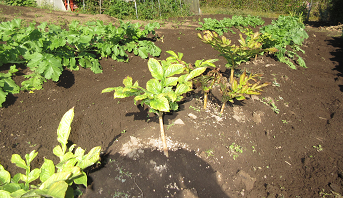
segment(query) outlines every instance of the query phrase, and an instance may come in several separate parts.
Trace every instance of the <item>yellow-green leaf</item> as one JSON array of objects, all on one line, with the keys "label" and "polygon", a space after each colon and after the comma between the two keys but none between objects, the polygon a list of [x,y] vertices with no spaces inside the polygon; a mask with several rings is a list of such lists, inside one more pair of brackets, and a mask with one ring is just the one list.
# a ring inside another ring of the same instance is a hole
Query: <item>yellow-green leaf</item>
[{"label": "yellow-green leaf", "polygon": [[148,62],[148,66],[149,70],[151,73],[152,77],[157,78],[155,79],[162,80],[163,78],[163,69],[159,62],[155,59],[154,58],[150,58]]},{"label": "yellow-green leaf", "polygon": [[40,180],[43,182],[45,182],[49,177],[55,173],[55,166],[52,160],[51,160],[44,158],[44,162],[42,166],[41,167]]},{"label": "yellow-green leaf", "polygon": [[11,158],[11,162],[15,164],[16,166],[21,168],[26,169],[28,168],[25,161],[21,158],[21,156],[17,154],[13,154]]}]

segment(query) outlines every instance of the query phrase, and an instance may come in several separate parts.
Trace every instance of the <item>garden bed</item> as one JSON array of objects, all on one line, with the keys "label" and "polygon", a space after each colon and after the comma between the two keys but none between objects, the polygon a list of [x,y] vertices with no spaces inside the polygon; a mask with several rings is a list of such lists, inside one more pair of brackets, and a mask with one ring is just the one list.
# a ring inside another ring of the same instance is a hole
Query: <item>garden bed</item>
[{"label": "garden bed", "polygon": [[[143,86],[151,77],[147,64],[148,60],[129,53],[129,63],[117,62],[105,57],[100,62],[104,73],[95,74],[87,68],[76,71],[64,70],[58,82],[47,81],[41,90],[10,95],[0,110],[0,163],[12,173],[19,171],[10,162],[12,154],[17,153],[22,156],[34,149],[39,152],[38,156],[33,162],[33,167],[39,167],[43,162],[43,158],[56,159],[51,150],[58,144],[56,132],[60,119],[68,109],[75,106],[75,116],[69,141],[88,150],[96,146],[102,146],[102,164],[89,172],[89,184],[87,188],[79,187],[83,193],[82,197],[295,197],[316,197],[343,192],[342,125],[343,112],[342,99],[343,84],[342,71],[342,38],[328,37],[326,31],[311,28],[308,32],[309,37],[301,48],[307,52],[302,55],[308,68],[298,67],[296,71],[268,56],[259,56],[249,62],[242,64],[237,68],[263,74],[262,82],[272,82],[260,95],[227,106],[223,115],[219,115],[221,103],[216,91],[211,92],[207,110],[202,109],[203,99],[201,90],[196,89],[181,102],[179,111],[166,114],[163,118],[169,151],[169,159],[163,155],[159,133],[158,116],[148,112],[147,106],[134,105],[132,98],[114,100],[112,93],[100,93],[106,87],[121,86],[124,78],[129,75]],[[215,64],[220,65],[223,74],[229,76],[230,71],[225,69],[226,61],[209,45],[202,42],[196,35],[201,31],[195,30],[202,17],[221,19],[231,16],[217,15],[176,19],[163,25],[157,32],[160,39],[155,40],[155,45],[162,49],[162,54],[158,59],[163,60],[170,55],[165,51],[182,52],[186,63],[193,63],[197,60],[220,58]],[[73,18],[83,20],[75,15],[36,9],[31,11],[26,8],[19,17],[32,21],[39,21],[39,12],[44,17],[43,21]],[[7,21],[15,17],[14,13],[20,13],[21,7],[0,6]],[[235,41],[239,38],[238,34],[226,33],[225,36]],[[24,80],[20,75],[13,78],[18,83]],[[117,20],[105,17],[110,23]],[[268,25],[272,19],[264,19]],[[271,99],[275,107],[268,104]],[[22,68],[21,73],[27,72]]]}]

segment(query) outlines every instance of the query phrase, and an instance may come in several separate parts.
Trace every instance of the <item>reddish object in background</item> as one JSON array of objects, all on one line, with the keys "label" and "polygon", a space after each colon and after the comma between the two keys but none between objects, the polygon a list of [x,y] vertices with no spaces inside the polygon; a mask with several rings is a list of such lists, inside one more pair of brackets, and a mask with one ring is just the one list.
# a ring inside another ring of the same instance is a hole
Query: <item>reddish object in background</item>
[{"label": "reddish object in background", "polygon": [[[74,11],[74,9],[78,8],[76,4],[73,3],[73,0],[69,0],[70,6],[71,11]],[[68,10],[68,4],[67,0],[64,1],[64,2],[66,10]]]}]

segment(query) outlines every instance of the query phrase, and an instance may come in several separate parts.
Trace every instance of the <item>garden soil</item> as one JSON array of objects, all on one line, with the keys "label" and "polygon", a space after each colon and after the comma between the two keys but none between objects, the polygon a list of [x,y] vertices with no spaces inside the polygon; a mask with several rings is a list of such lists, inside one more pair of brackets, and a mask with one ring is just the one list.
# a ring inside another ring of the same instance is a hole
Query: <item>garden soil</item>
[{"label": "garden soil", "polygon": [[[218,88],[211,91],[207,109],[203,109],[203,93],[197,87],[180,104],[179,111],[164,114],[164,124],[169,152],[169,158],[165,157],[162,152],[158,119],[146,106],[134,105],[133,98],[113,99],[113,93],[101,94],[101,90],[108,87],[121,86],[124,78],[129,75],[143,86],[151,76],[147,66],[148,60],[129,54],[129,61],[125,63],[106,58],[99,60],[104,71],[100,74],[93,74],[88,68],[75,71],[64,70],[58,82],[46,81],[43,90],[10,95],[0,110],[0,163],[14,175],[18,171],[24,172],[10,163],[11,155],[16,153],[22,156],[34,150],[38,151],[38,155],[32,164],[32,168],[40,167],[46,157],[58,161],[51,151],[58,144],[56,131],[63,114],[75,106],[75,113],[69,142],[88,150],[96,146],[102,146],[101,163],[88,170],[88,187],[76,186],[82,193],[81,197],[87,198],[104,197],[139,197],[143,198],[178,197],[202,198],[269,197],[340,197],[343,193],[343,104],[343,67],[342,38],[331,36],[339,33],[312,25],[307,28],[309,37],[301,48],[307,53],[298,52],[304,59],[308,68],[299,67],[295,70],[277,61],[271,56],[259,56],[249,62],[240,65],[238,69],[264,74],[260,82],[271,82],[270,86],[266,87],[260,96],[250,96],[247,100],[227,105],[223,115],[219,114],[221,103]],[[218,58],[216,65],[220,66],[224,76],[228,76],[230,71],[225,68],[226,61],[209,45],[202,43],[197,34],[198,22],[207,17],[219,19],[231,16],[223,15],[205,15],[185,18],[179,18],[161,22],[161,28],[157,30],[158,39],[153,39],[156,45],[162,49],[162,55],[156,59],[162,60],[168,57],[166,51],[171,50],[185,54],[183,60],[190,64],[197,60]],[[63,26],[72,20],[102,20],[108,23],[116,23],[116,19],[103,15],[91,15],[18,7],[11,7],[0,5],[0,14],[3,21],[20,18],[30,21],[56,23]],[[14,78],[18,84],[22,82],[27,69],[20,64],[20,70]],[[239,30],[234,29],[237,34],[227,33],[226,36],[237,43]],[[266,24],[270,24],[272,19],[265,19]]]}]

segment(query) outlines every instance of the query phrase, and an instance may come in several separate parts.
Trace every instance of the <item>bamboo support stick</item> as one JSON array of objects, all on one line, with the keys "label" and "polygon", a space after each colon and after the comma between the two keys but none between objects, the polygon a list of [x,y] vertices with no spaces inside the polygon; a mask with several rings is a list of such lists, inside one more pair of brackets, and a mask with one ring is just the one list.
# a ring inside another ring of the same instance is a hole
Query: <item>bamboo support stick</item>
[{"label": "bamboo support stick", "polygon": [[168,152],[168,150],[166,140],[164,129],[163,120],[163,112],[159,112],[158,116],[159,116],[160,129],[161,133],[161,137],[163,145],[164,153],[164,154],[167,158],[169,157]]}]

